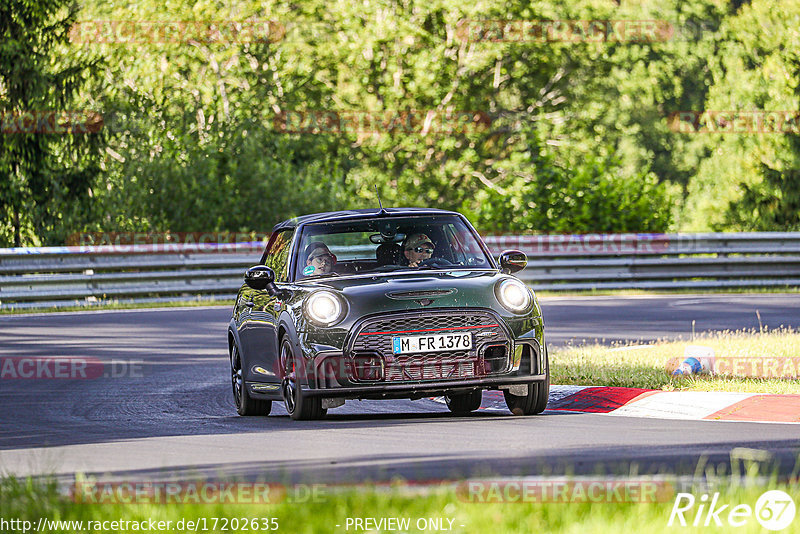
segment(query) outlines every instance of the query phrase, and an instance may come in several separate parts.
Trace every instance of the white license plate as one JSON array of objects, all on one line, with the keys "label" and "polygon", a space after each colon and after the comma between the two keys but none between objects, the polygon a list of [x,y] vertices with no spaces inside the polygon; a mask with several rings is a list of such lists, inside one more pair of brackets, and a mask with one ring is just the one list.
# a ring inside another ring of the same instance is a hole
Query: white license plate
[{"label": "white license plate", "polygon": [[472,335],[468,333],[459,333],[455,334],[438,334],[415,336],[411,336],[393,337],[393,354],[425,353],[428,352],[436,352],[458,350],[467,350],[472,348]]}]

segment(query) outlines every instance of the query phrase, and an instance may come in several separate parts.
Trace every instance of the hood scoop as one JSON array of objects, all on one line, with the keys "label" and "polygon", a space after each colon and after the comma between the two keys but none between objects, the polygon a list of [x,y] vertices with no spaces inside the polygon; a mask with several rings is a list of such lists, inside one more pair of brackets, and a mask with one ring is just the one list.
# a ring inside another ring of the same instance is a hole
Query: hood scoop
[{"label": "hood scoop", "polygon": [[434,299],[453,294],[458,291],[454,288],[449,289],[433,290],[403,291],[397,291],[386,293],[386,297],[397,300],[425,300]]}]

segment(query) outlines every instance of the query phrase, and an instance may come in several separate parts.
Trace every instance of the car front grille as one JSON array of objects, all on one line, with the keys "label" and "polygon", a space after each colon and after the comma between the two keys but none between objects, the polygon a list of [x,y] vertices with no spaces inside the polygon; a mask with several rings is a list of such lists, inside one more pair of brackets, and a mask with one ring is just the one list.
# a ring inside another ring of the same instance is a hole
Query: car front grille
[{"label": "car front grille", "polygon": [[[486,375],[505,370],[507,365],[510,345],[509,340],[497,317],[484,310],[427,310],[423,312],[406,312],[372,318],[356,326],[351,338],[348,354],[352,357],[367,354],[379,355],[383,359],[384,365],[382,381],[391,382],[460,379]],[[392,338],[396,336],[453,333],[471,332],[473,339],[473,348],[469,350],[460,350],[419,354],[395,355],[392,349]]]},{"label": "car front grille", "polygon": [[420,355],[395,356],[394,361],[386,366],[385,381],[430,380],[468,378],[476,376],[476,361],[465,351],[455,353],[450,353],[424,356]]}]

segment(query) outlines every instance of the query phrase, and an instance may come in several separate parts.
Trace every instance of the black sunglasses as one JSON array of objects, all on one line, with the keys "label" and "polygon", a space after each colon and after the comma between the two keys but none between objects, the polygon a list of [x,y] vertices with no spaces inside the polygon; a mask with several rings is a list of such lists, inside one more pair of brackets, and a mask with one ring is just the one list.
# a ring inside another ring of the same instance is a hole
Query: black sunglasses
[{"label": "black sunglasses", "polygon": [[413,248],[406,249],[408,250],[413,250],[414,252],[419,253],[431,254],[435,251],[434,250],[433,248],[421,247],[417,247]]},{"label": "black sunglasses", "polygon": [[333,261],[333,256],[330,254],[324,253],[326,254],[322,254],[314,256],[309,257],[310,262],[311,261],[318,260],[322,262],[328,261],[326,262],[332,263]]}]

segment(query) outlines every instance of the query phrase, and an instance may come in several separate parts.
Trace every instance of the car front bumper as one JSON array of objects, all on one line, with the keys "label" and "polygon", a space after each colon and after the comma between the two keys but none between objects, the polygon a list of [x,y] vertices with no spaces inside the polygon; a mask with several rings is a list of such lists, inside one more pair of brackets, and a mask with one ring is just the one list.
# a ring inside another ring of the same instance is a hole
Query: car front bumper
[{"label": "car front bumper", "polygon": [[414,383],[388,383],[365,385],[354,387],[318,388],[302,387],[301,390],[304,395],[312,397],[366,399],[424,397],[455,393],[477,389],[499,389],[504,386],[523,385],[545,381],[547,377],[546,373],[537,375],[519,376],[496,376],[480,378],[463,379],[455,381],[448,380]]}]

